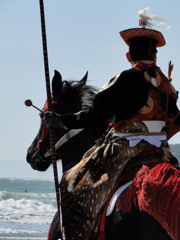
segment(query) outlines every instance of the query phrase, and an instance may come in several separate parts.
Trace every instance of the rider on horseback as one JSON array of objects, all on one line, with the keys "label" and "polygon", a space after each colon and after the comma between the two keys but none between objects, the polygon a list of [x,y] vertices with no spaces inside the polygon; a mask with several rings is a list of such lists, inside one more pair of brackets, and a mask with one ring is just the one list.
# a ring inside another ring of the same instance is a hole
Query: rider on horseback
[{"label": "rider on horseback", "polygon": [[[73,239],[87,239],[92,231],[97,219],[99,212],[107,201],[109,193],[120,179],[119,186],[127,182],[121,181],[122,177],[126,174],[129,181],[139,174],[139,172],[143,166],[147,167],[140,176],[145,182],[144,171],[149,176],[148,185],[144,186],[138,182],[137,177],[135,183],[140,185],[135,185],[137,205],[141,206],[141,210],[145,211],[154,217],[174,240],[180,239],[180,230],[178,226],[179,217],[178,206],[176,212],[172,212],[162,204],[164,194],[163,189],[163,185],[167,179],[161,177],[172,172],[174,173],[172,179],[173,185],[166,186],[166,190],[169,194],[169,203],[178,201],[178,196],[177,192],[180,184],[179,173],[177,169],[178,163],[177,159],[169,152],[168,141],[171,137],[179,131],[180,123],[179,110],[176,104],[178,98],[178,94],[171,83],[171,74],[173,66],[169,63],[169,72],[167,78],[156,64],[156,59],[157,47],[161,47],[166,44],[165,40],[161,32],[147,28],[149,17],[144,10],[140,12],[140,28],[127,29],[119,33],[129,47],[129,51],[126,56],[128,60],[132,65],[132,68],[119,73],[110,80],[96,95],[92,105],[89,109],[76,113],[71,113],[59,115],[53,112],[48,112],[44,113],[44,120],[48,127],[59,128],[65,127],[69,129],[78,128],[84,128],[104,121],[112,117],[113,126],[110,131],[104,142],[101,140],[94,149],[86,153],[83,160],[76,166],[70,170],[63,176],[61,184],[62,200],[62,209],[65,235],[67,235],[67,240],[72,239],[77,231],[79,237]],[[89,220],[87,216],[81,230],[74,227],[74,233],[71,225],[77,222],[72,216],[74,211],[74,215],[84,216],[86,214],[80,207],[87,205],[91,209],[87,199],[82,197],[88,188],[94,206],[99,206],[93,214],[88,212],[92,223],[88,225]],[[156,196],[152,194],[154,198],[148,198],[150,204],[143,205],[142,203],[153,191],[153,187],[150,191],[150,186],[154,184],[155,179],[161,181],[157,188],[163,192],[159,197],[160,198],[157,202],[157,210],[154,209]],[[78,178],[82,173],[80,169],[87,168],[86,163],[89,163],[93,160],[94,165],[89,166],[82,177]],[[71,206],[72,202],[72,211],[66,214],[63,210]],[[78,198],[78,191],[81,192],[81,205],[79,205]],[[96,187],[99,198],[96,201],[94,194]],[[168,211],[168,217],[159,215],[164,211]],[[111,239],[117,239],[111,228]],[[137,171],[130,176],[129,171],[133,170],[138,167]],[[123,209],[123,201],[118,205],[119,209]],[[97,169],[100,169],[101,175],[96,176]],[[102,169],[105,164],[107,169]],[[131,201],[127,204],[134,204]],[[140,199],[138,194],[142,194]],[[103,195],[103,200],[99,197]],[[138,239],[133,235],[134,239]]]}]

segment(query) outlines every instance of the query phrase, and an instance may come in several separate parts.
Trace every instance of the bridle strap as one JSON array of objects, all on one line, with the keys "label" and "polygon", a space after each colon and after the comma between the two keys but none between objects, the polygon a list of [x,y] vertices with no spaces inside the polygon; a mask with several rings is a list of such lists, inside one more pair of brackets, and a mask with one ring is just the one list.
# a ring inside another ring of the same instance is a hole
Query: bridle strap
[{"label": "bridle strap", "polygon": [[[55,150],[59,149],[60,147],[72,138],[84,130],[84,128],[80,128],[82,129],[73,129],[69,131],[61,137],[55,145]],[[45,157],[49,157],[52,153],[52,149],[48,150],[44,155]]]}]

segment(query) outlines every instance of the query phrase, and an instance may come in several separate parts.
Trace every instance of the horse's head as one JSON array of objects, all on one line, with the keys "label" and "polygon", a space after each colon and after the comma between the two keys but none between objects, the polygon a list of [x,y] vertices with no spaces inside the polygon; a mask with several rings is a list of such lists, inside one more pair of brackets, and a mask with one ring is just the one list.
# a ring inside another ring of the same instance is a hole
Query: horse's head
[{"label": "horse's head", "polygon": [[[88,72],[80,81],[62,81],[61,74],[56,70],[52,82],[52,107],[56,113],[63,114],[63,113],[76,112],[86,109],[91,106],[93,100],[97,89],[94,87],[86,85]],[[99,137],[100,132],[95,130],[99,134],[93,134],[93,131],[87,129],[75,137],[74,137],[60,148],[57,152],[57,159],[63,159],[63,170],[66,170],[76,164],[80,160],[82,155],[86,150],[94,144],[95,138]],[[41,125],[38,133],[36,137],[28,149],[26,158],[27,162],[31,164],[32,168],[40,171],[44,171],[48,168],[51,163],[51,157],[45,157],[44,155],[50,148],[49,137],[49,133],[48,129],[45,124],[41,117]],[[56,137],[57,142],[67,131],[65,129],[55,129]],[[47,102],[46,100],[43,110],[47,112]]]}]

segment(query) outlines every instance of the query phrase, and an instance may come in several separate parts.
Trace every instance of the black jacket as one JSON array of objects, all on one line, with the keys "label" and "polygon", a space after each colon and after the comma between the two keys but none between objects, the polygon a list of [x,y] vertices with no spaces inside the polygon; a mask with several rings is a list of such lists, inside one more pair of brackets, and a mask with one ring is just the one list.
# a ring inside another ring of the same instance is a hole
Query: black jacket
[{"label": "black jacket", "polygon": [[78,116],[74,113],[70,113],[61,115],[61,119],[64,125],[70,129],[75,128],[84,128],[90,126],[96,125],[106,121],[111,118],[113,118],[115,122],[122,120],[124,120],[128,118],[134,114],[139,110],[146,104],[148,96],[148,84],[141,72],[135,68],[131,68],[131,69],[123,71],[115,80],[116,76],[110,80],[105,89],[97,93],[93,102],[92,107],[86,110],[81,112]]}]

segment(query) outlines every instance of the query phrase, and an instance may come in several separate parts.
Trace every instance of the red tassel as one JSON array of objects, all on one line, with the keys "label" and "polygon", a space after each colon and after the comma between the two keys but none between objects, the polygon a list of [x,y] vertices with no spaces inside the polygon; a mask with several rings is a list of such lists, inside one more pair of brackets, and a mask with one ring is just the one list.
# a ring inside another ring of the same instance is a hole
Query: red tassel
[{"label": "red tassel", "polygon": [[105,232],[99,232],[98,235],[97,240],[106,240],[106,237]]},{"label": "red tassel", "polygon": [[[50,240],[50,229],[51,229],[51,224],[48,231],[47,240]],[[52,224],[52,223],[51,223]]]},{"label": "red tassel", "polygon": [[57,231],[60,232],[61,232],[61,228],[60,224],[58,224]]},{"label": "red tassel", "polygon": [[48,151],[49,149],[46,145],[45,143],[48,138],[49,131],[46,125],[47,124],[43,124],[42,129],[41,136],[39,141],[37,145],[38,150],[44,152]]}]

